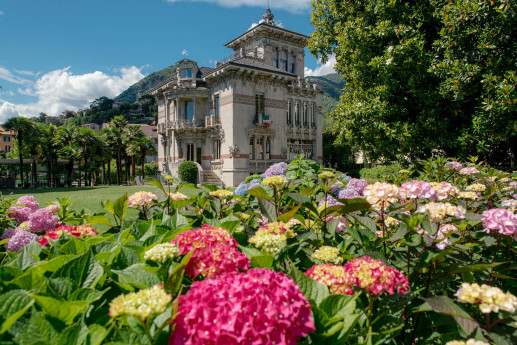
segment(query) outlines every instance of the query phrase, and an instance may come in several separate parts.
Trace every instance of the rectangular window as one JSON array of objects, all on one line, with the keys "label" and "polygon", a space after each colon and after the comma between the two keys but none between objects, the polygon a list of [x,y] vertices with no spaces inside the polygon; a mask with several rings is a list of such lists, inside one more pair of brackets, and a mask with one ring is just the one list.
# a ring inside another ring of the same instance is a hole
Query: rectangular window
[{"label": "rectangular window", "polygon": [[8,136],[4,137],[4,142],[10,142],[10,138],[11,137]]},{"label": "rectangular window", "polygon": [[192,69],[182,69],[181,72],[181,78],[192,78]]},{"label": "rectangular window", "polygon": [[285,71],[287,71],[287,52],[283,50],[281,51],[280,52],[280,64],[279,68]]},{"label": "rectangular window", "polygon": [[250,137],[249,148],[249,156],[251,160],[255,160],[255,156],[254,141],[254,137]]},{"label": "rectangular window", "polygon": [[287,124],[290,125],[292,124],[292,102],[290,101],[288,101],[287,110]]},{"label": "rectangular window", "polygon": [[315,103],[312,103],[311,108],[311,127],[315,128],[316,127],[315,110]]},{"label": "rectangular window", "polygon": [[277,47],[274,51],[273,56],[274,54],[273,61],[273,66],[277,68],[279,68],[279,51]]},{"label": "rectangular window", "polygon": [[308,104],[305,102],[303,106],[303,125],[304,127],[308,127]]},{"label": "rectangular window", "polygon": [[219,97],[217,94],[214,99],[214,113],[217,119],[218,117],[219,119]]},{"label": "rectangular window", "polygon": [[7,153],[11,151],[10,148],[9,144],[8,146],[7,144],[5,147],[5,150]]},{"label": "rectangular window", "polygon": [[185,104],[185,120],[189,122],[193,120],[194,114],[194,105],[192,101],[186,101]]},{"label": "rectangular window", "polygon": [[214,160],[220,160],[221,145],[221,141],[219,139],[215,139],[217,140],[214,140],[214,145],[213,149],[214,155]]},{"label": "rectangular window", "polygon": [[187,143],[187,161],[193,161],[195,160],[194,155],[194,144],[192,143]]},{"label": "rectangular window", "polygon": [[257,158],[258,159],[264,160],[264,141],[262,137],[258,137],[260,138],[257,138],[257,147],[258,151]]},{"label": "rectangular window", "polygon": [[300,102],[297,102],[295,106],[295,122],[296,126],[300,126]]},{"label": "rectangular window", "polygon": [[262,94],[257,94],[256,97],[256,115],[262,114],[263,116],[264,112],[264,95]]},{"label": "rectangular window", "polygon": [[270,160],[271,152],[271,141],[269,137],[266,140],[265,158],[266,160]]},{"label": "rectangular window", "polygon": [[295,72],[295,63],[296,59],[294,55],[292,55],[289,63],[289,72],[294,74]]}]

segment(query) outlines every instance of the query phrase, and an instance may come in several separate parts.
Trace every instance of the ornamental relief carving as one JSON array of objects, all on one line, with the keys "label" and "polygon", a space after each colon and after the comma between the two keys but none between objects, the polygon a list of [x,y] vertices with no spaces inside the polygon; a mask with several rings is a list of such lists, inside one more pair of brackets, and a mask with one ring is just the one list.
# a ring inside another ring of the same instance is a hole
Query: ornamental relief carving
[{"label": "ornamental relief carving", "polygon": [[255,136],[267,136],[274,137],[275,135],[275,130],[270,128],[269,126],[257,126],[249,128],[246,129],[246,133],[248,137]]},{"label": "ornamental relief carving", "polygon": [[231,159],[238,157],[240,153],[240,148],[237,146],[230,146],[229,149],[229,155]]}]

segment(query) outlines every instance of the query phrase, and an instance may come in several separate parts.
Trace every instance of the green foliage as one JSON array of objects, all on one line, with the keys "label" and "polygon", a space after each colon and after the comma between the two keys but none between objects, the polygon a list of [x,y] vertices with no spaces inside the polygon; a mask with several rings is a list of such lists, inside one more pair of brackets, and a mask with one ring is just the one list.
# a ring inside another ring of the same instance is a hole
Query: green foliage
[{"label": "green foliage", "polygon": [[399,164],[393,164],[395,165],[380,166],[372,168],[362,169],[359,172],[361,178],[372,180],[383,181],[393,181],[395,177],[399,172],[402,168]]},{"label": "green foliage", "polygon": [[190,161],[186,161],[181,164],[178,169],[178,175],[181,180],[185,182],[190,183],[196,184],[198,179],[198,169],[195,163]]},{"label": "green foliage", "polygon": [[501,165],[510,165],[510,160],[500,152],[511,152],[513,170],[515,165],[517,127],[515,115],[517,94],[515,86],[516,43],[517,9],[504,0],[478,2],[473,0],[448,2],[428,0],[409,3],[383,0],[346,2],[335,0],[318,0],[313,2],[312,21],[316,29],[309,43],[310,51],[325,62],[334,54],[337,60],[336,69],[347,83],[347,91],[342,95],[338,108],[332,115],[337,124],[336,131],[345,143],[364,151],[367,162],[382,158],[401,161],[409,159],[429,157],[434,150],[444,150],[449,156],[478,153]]}]

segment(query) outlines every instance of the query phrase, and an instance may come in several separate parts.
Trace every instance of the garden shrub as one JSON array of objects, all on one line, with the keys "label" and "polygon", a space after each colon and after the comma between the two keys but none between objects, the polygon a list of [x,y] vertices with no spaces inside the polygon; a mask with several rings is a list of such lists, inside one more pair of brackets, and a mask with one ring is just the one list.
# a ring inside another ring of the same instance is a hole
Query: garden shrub
[{"label": "garden shrub", "polygon": [[393,164],[395,165],[380,166],[372,168],[366,169],[362,169],[359,171],[360,177],[369,180],[385,181],[389,181],[403,168],[398,164]]},{"label": "garden shrub", "polygon": [[178,172],[179,177],[182,181],[191,183],[195,184],[197,183],[198,175],[198,169],[195,163],[190,161],[187,161],[182,163],[179,167]]}]

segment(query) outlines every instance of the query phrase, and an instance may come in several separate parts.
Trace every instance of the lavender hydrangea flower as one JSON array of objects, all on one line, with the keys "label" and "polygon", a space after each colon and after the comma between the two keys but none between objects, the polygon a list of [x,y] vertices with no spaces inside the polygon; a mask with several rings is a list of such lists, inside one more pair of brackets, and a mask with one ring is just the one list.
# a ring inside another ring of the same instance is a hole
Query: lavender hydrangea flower
[{"label": "lavender hydrangea flower", "polygon": [[5,230],[1,237],[0,238],[2,240],[10,238],[14,236],[18,231],[23,230],[19,227],[18,227],[14,229],[9,229]]},{"label": "lavender hydrangea flower", "polygon": [[435,200],[437,196],[436,192],[432,185],[424,181],[415,180],[403,183],[399,191],[399,196],[403,199],[428,199],[431,201]]},{"label": "lavender hydrangea flower", "polygon": [[52,212],[48,209],[43,208],[36,211],[29,216],[28,225],[28,230],[32,232],[39,232],[53,230],[55,227],[55,222],[56,218],[53,216]]},{"label": "lavender hydrangea flower", "polygon": [[6,249],[11,251],[13,252],[17,252],[30,243],[38,238],[38,236],[24,230],[19,230],[10,238],[6,245]]},{"label": "lavender hydrangea flower", "polygon": [[463,168],[463,165],[461,163],[454,161],[452,161],[447,163],[446,162],[445,167],[446,167],[450,169],[457,170],[459,170]]},{"label": "lavender hydrangea flower", "polygon": [[347,188],[340,189],[337,194],[337,198],[340,199],[351,199],[360,197],[360,195],[356,190],[347,187]]},{"label": "lavender hydrangea flower", "polygon": [[331,186],[329,191],[332,193],[336,193],[336,192],[344,187],[344,185],[341,181],[337,181]]},{"label": "lavender hydrangea flower", "polygon": [[348,188],[355,190],[358,194],[362,196],[364,190],[368,184],[366,180],[364,179],[357,179],[353,178],[348,182],[347,187]]},{"label": "lavender hydrangea flower", "polygon": [[279,175],[283,176],[287,173],[286,172],[287,163],[283,162],[278,163],[274,164],[266,170],[265,175],[267,177],[277,176]]},{"label": "lavender hydrangea flower", "polygon": [[250,180],[249,187],[250,189],[255,187],[256,186],[261,185],[260,181],[259,179],[255,179],[251,181]]}]

